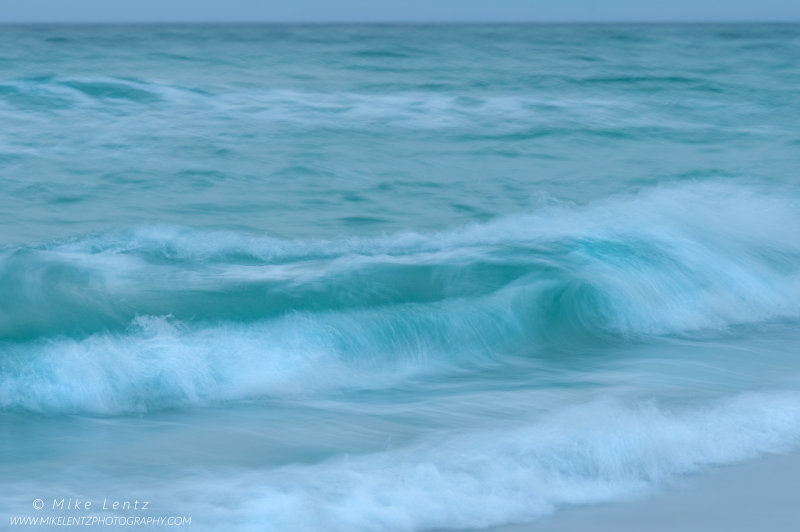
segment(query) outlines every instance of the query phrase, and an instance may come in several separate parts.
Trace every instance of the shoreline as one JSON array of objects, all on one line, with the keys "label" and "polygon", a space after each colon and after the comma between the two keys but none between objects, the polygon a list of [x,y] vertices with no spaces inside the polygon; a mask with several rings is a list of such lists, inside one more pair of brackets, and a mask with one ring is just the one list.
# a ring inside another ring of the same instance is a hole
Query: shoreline
[{"label": "shoreline", "polygon": [[566,508],[532,523],[493,527],[485,532],[673,532],[677,530],[684,532],[751,532],[762,529],[776,532],[797,530],[800,521],[800,452],[796,451],[789,454],[769,455],[736,464],[721,466],[679,479],[658,492],[644,498],[589,506]]}]

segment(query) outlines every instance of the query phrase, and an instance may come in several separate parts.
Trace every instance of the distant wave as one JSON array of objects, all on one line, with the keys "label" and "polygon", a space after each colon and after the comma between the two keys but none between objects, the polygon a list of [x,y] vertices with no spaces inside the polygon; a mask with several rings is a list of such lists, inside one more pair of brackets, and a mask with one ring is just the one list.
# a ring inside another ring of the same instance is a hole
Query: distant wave
[{"label": "distant wave", "polygon": [[[707,133],[712,126],[717,134],[752,135],[776,134],[775,128],[763,131],[734,124],[712,124],[677,118],[671,107],[655,105],[643,100],[604,95],[593,97],[552,94],[483,94],[479,92],[463,94],[427,84],[395,87],[390,91],[332,91],[325,92],[214,84],[194,85],[131,77],[90,77],[41,76],[0,80],[0,111],[27,116],[74,117],[84,123],[98,122],[97,127],[105,126],[109,117],[135,116],[140,122],[129,127],[148,127],[163,121],[162,134],[171,131],[177,134],[187,127],[197,136],[229,126],[231,116],[237,116],[236,127],[248,134],[251,124],[271,124],[294,127],[322,127],[337,130],[369,129],[381,132],[388,126],[398,130],[446,131],[461,132],[465,140],[510,135],[509,141],[553,136],[569,138],[582,135],[621,136],[633,139],[643,135],[666,136],[673,140],[693,142],[695,134]],[[584,84],[635,83],[644,78],[633,77],[628,80],[586,79]],[[704,90],[691,97],[699,107],[710,105]],[[672,78],[653,78],[652,82],[665,84],[665,90],[671,90]],[[778,133],[792,133],[784,127]]]}]

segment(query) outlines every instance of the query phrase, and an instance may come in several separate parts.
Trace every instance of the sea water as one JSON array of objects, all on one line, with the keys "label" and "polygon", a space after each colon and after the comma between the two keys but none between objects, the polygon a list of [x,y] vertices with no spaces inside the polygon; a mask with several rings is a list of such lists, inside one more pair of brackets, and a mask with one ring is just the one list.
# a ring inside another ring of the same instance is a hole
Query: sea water
[{"label": "sea water", "polygon": [[76,519],[189,518],[193,530],[415,530],[472,529],[533,521],[573,505],[618,501],[654,492],[690,473],[799,447],[800,434],[800,25],[310,25],[238,26],[1,26],[0,31],[0,502],[4,529],[18,516]]}]

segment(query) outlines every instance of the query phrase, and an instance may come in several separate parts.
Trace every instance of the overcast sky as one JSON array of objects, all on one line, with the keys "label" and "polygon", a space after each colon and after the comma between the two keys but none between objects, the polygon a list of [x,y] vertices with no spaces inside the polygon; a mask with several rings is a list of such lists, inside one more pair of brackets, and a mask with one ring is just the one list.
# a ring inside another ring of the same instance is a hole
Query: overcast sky
[{"label": "overcast sky", "polygon": [[0,22],[350,22],[487,21],[530,21],[534,22],[575,21],[800,21],[800,0],[0,0]]}]

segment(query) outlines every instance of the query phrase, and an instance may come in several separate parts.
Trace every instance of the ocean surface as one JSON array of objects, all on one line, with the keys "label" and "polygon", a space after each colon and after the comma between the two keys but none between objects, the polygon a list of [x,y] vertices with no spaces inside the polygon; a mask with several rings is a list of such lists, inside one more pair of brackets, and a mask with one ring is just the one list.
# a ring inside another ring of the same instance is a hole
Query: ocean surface
[{"label": "ocean surface", "polygon": [[[192,530],[365,531],[467,530],[531,522],[578,505],[619,502],[653,493],[688,475],[800,446],[800,25],[316,25],[166,26],[0,26],[0,516],[3,530],[17,517],[190,517]],[[130,502],[124,509],[104,509],[105,501]]]}]

